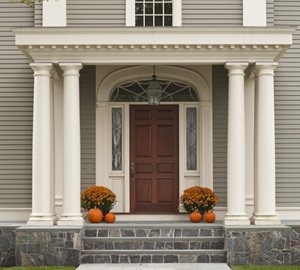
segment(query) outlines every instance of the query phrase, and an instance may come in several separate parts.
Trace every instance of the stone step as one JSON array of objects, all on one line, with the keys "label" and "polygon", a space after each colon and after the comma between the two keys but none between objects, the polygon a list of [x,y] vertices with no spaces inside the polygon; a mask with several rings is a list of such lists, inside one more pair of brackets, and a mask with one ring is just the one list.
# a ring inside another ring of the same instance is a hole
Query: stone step
[{"label": "stone step", "polygon": [[189,226],[185,227],[181,226],[165,226],[163,227],[158,225],[154,226],[148,226],[150,225],[128,227],[128,226],[93,226],[89,225],[85,227],[85,237],[120,237],[124,238],[129,237],[168,237],[172,238],[177,237],[204,237],[208,236],[217,237],[224,237],[224,229],[220,226]]},{"label": "stone step", "polygon": [[83,250],[81,252],[81,263],[85,263],[89,264],[94,263],[128,263],[132,264],[155,263],[226,263],[227,254],[224,248],[224,232],[223,227],[219,224],[194,224],[189,222],[185,223],[164,222],[162,223],[158,222],[150,223],[142,222],[124,223],[120,222],[112,224],[107,224],[103,223],[97,224],[88,224],[85,226]]},{"label": "stone step", "polygon": [[166,265],[166,264],[157,263],[155,264],[100,264],[82,264],[75,270],[99,270],[103,269],[108,270],[230,270],[230,269],[226,263],[199,263],[195,264],[187,263],[178,264],[178,263],[173,264],[171,263]]},{"label": "stone step", "polygon": [[81,263],[226,263],[226,252],[223,250],[83,250],[81,256]]},{"label": "stone step", "polygon": [[166,237],[129,237],[124,238],[116,237],[107,237],[103,238],[95,237],[84,237],[84,250],[111,250],[118,249],[125,250],[123,249],[132,250],[140,249],[147,250],[178,250],[189,249],[193,250],[198,249],[224,249],[224,237],[178,237],[174,238]]}]

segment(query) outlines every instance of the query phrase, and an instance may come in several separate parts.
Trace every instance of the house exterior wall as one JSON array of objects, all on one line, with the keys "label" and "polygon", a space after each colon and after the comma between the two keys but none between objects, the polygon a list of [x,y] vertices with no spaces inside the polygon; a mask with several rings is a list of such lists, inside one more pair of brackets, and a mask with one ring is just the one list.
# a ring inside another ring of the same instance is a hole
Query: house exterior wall
[{"label": "house exterior wall", "polygon": [[220,65],[221,66],[213,66],[212,72],[213,92],[213,167],[214,191],[218,194],[219,200],[218,206],[225,207],[227,199],[227,131],[228,119],[227,115],[228,109],[228,79],[227,72],[224,67]]},{"label": "house exterior wall", "polygon": [[276,191],[277,197],[277,206],[282,207],[300,207],[300,168],[299,164],[300,160],[300,111],[299,107],[300,101],[300,1],[274,0],[274,26],[284,26],[293,25],[297,26],[296,31],[293,36],[293,44],[284,56],[280,61],[279,65],[275,71],[275,101],[276,157],[276,180],[277,187]]},{"label": "house exterior wall", "polygon": [[[7,0],[0,0],[0,92],[1,96],[0,107],[0,208],[31,208],[31,174],[33,83],[32,71],[28,60],[17,48],[14,44],[14,35],[9,28],[21,26],[42,26],[42,5],[36,5],[35,10],[20,4],[10,5]],[[299,139],[299,114],[300,56],[300,30],[298,26],[294,38],[294,43],[283,58],[275,72],[276,161],[277,207],[298,207],[300,202],[299,194],[300,190],[300,175],[299,162],[300,158]],[[213,108],[214,126],[214,188],[221,199],[219,206],[226,206],[226,188],[227,178],[226,169],[227,103],[226,89],[227,85],[227,74],[223,66],[213,66],[213,82],[214,104]],[[81,161],[82,175],[82,189],[94,183],[95,175],[95,100],[95,66],[86,66],[81,73],[81,119],[82,157]],[[242,26],[242,0],[210,1],[182,0],[182,26]],[[101,1],[91,0],[82,2],[74,0],[67,0],[67,26],[124,26],[126,19],[126,0],[110,1]],[[282,26],[300,25],[300,3],[290,0],[267,0],[267,26]]]},{"label": "house exterior wall", "polygon": [[84,189],[91,185],[95,184],[96,174],[96,125],[95,121],[96,113],[95,107],[96,75],[96,66],[84,66],[81,72],[80,85],[80,103],[81,111],[80,109],[81,131],[81,189]]},{"label": "house exterior wall", "polygon": [[[204,0],[200,1],[194,0],[182,0],[182,26],[197,26],[220,25],[232,26],[233,25],[242,25],[242,0],[226,0],[210,1]],[[67,3],[67,26],[124,26],[126,19],[126,0],[108,1],[103,1],[91,0],[82,2],[74,0],[69,0]]]},{"label": "house exterior wall", "polygon": [[34,18],[32,9],[21,4],[11,5],[7,0],[1,0],[0,3],[0,208],[4,209],[9,208],[27,208],[31,207],[31,182],[32,174],[31,169],[32,163],[31,159],[32,145],[32,127],[33,105],[33,82],[32,71],[29,65],[28,59],[18,49],[14,44],[14,35],[10,27],[27,26],[33,26],[33,22]]}]

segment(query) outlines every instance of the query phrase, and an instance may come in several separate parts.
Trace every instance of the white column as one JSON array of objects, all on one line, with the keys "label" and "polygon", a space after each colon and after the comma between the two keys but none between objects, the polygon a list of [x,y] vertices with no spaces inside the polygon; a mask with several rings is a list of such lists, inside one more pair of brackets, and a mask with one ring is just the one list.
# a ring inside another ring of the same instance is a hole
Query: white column
[{"label": "white column", "polygon": [[255,111],[256,109],[255,124],[255,195],[255,201],[254,212],[251,220],[253,224],[260,225],[265,225],[280,224],[280,221],[276,213],[276,195],[275,184],[276,180],[275,175],[275,131],[274,108],[274,71],[278,63],[256,63],[256,69],[257,81],[256,98]]},{"label": "white column", "polygon": [[226,67],[228,70],[229,81],[228,98],[228,137],[227,170],[227,212],[224,221],[224,225],[247,225],[251,223],[247,216],[245,208],[245,124],[244,77],[244,71],[248,64],[249,63],[226,63]]},{"label": "white column", "polygon": [[63,107],[63,121],[64,125],[63,134],[63,201],[62,214],[60,220],[58,221],[58,225],[83,225],[83,220],[80,208],[80,195],[81,173],[80,166],[81,168],[80,141],[80,113],[79,72],[83,65],[79,63],[68,63],[66,64],[60,64],[60,66],[64,72]]},{"label": "white column", "polygon": [[52,163],[53,139],[51,135],[53,131],[53,119],[51,115],[53,111],[52,92],[50,81],[50,72],[52,68],[52,64],[48,63],[42,64],[36,64],[34,63],[30,65],[34,71],[34,89],[33,134],[33,146],[32,152],[33,156],[32,161],[32,213],[27,223],[29,225],[54,225],[54,220],[53,211],[54,207],[51,205],[53,201],[51,192],[52,188],[52,181],[53,171]]},{"label": "white column", "polygon": [[50,135],[50,143],[51,147],[50,156],[50,180],[51,178],[50,192],[51,196],[50,197],[51,201],[50,202],[52,217],[55,223],[57,222],[57,218],[55,208],[55,134],[54,107],[54,79],[56,72],[54,69],[52,69],[50,75],[51,73],[50,82],[50,126],[51,124],[50,129],[51,130]]}]

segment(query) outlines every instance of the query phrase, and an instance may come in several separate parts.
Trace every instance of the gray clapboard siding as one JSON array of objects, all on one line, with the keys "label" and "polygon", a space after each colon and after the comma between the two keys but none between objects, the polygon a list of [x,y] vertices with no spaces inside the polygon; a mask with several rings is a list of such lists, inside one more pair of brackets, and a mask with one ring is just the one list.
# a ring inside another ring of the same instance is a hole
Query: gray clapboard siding
[{"label": "gray clapboard siding", "polygon": [[217,25],[228,26],[242,26],[242,0],[213,0],[215,1],[207,0],[182,0],[182,26],[213,26]]},{"label": "gray clapboard siding", "polygon": [[274,26],[298,26],[293,39],[294,43],[287,52],[285,56],[281,59],[280,63],[275,72],[275,97],[276,141],[276,192],[277,206],[295,206],[299,207],[300,203],[300,112],[300,26],[300,1],[296,0],[274,0],[274,11],[275,9],[274,22]]},{"label": "gray clapboard siding", "polygon": [[227,198],[227,125],[228,103],[228,79],[227,72],[223,65],[221,66],[213,66],[213,75],[212,79],[213,85],[213,148],[213,167],[214,183],[213,181],[214,190],[219,197],[219,201],[218,206],[226,206]]},{"label": "gray clapboard siding", "polygon": [[96,147],[96,123],[95,118],[96,114],[95,109],[95,66],[84,66],[81,72],[80,81],[80,102],[81,138],[81,188],[84,189],[91,185],[95,185],[96,175],[96,151],[95,153]]},{"label": "gray clapboard siding", "polygon": [[34,13],[34,26],[37,27],[43,26],[42,25],[42,3],[37,3],[35,4]]},{"label": "gray clapboard siding", "polygon": [[31,189],[32,173],[31,169],[32,163],[32,127],[33,105],[33,80],[32,71],[26,58],[18,49],[14,44],[14,35],[11,31],[11,27],[28,26],[33,26],[33,9],[27,7],[23,4],[11,4],[6,0],[0,0],[0,208],[11,207],[31,207]]},{"label": "gray clapboard siding", "polygon": [[126,16],[126,1],[124,0],[88,0],[84,1],[72,0],[67,0],[67,26],[72,26],[125,26]]},{"label": "gray clapboard siding", "polygon": [[274,24],[274,0],[267,0],[267,26],[273,26]]}]

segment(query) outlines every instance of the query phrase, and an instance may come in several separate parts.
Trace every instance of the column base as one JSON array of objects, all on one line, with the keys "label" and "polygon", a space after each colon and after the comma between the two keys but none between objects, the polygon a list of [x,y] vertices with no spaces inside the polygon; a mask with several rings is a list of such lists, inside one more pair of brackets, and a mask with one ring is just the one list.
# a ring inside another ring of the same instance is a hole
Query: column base
[{"label": "column base", "polygon": [[246,214],[244,215],[226,215],[224,219],[224,225],[250,225],[250,220],[247,216]]},{"label": "column base", "polygon": [[27,225],[30,226],[52,226],[56,224],[56,217],[52,215],[48,215],[32,214],[28,221],[27,220]]},{"label": "column base", "polygon": [[62,226],[80,226],[84,225],[84,220],[81,214],[62,214],[61,218],[57,221],[57,225]]},{"label": "column base", "polygon": [[270,215],[264,214],[254,214],[254,212],[251,218],[251,224],[256,225],[279,225],[282,223],[276,214],[268,214]]}]

